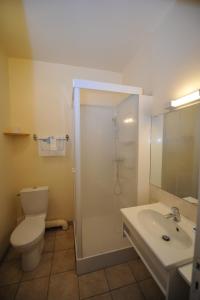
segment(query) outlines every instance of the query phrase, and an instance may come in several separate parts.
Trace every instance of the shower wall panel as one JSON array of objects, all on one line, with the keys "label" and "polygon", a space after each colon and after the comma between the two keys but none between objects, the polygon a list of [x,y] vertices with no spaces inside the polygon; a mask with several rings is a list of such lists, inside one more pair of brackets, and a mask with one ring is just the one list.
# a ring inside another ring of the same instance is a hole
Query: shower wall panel
[{"label": "shower wall panel", "polygon": [[81,105],[80,121],[81,135],[81,200],[82,222],[82,253],[83,257],[91,256],[128,247],[129,245],[128,241],[123,238],[120,212],[120,208],[137,205],[137,112],[138,102],[134,97],[130,96],[119,104],[115,106],[105,106]]},{"label": "shower wall panel", "polygon": [[138,152],[137,154],[138,144],[138,98],[134,96],[130,96],[122,102],[117,106],[117,117],[119,130],[118,135],[118,148],[120,161],[120,180],[122,188],[121,194],[119,196],[120,208],[124,207],[137,206],[137,160]]}]

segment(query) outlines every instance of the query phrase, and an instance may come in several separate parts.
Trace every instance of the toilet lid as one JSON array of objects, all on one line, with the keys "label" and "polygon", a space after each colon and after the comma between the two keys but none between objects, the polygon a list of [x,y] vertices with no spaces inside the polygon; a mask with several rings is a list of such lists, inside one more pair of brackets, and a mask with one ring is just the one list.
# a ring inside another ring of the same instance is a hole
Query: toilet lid
[{"label": "toilet lid", "polygon": [[16,247],[23,246],[34,243],[35,239],[36,240],[44,233],[45,227],[44,217],[42,216],[27,216],[15,229],[12,234],[10,240],[11,244]]}]

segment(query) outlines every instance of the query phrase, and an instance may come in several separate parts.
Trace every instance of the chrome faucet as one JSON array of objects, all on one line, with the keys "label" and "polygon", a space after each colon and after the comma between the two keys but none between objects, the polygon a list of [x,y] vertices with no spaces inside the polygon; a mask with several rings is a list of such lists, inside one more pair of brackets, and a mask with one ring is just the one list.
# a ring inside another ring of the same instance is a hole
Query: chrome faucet
[{"label": "chrome faucet", "polygon": [[172,218],[174,220],[172,221],[179,222],[181,221],[181,217],[180,212],[178,207],[171,207],[171,210],[172,212],[164,216],[168,219]]}]

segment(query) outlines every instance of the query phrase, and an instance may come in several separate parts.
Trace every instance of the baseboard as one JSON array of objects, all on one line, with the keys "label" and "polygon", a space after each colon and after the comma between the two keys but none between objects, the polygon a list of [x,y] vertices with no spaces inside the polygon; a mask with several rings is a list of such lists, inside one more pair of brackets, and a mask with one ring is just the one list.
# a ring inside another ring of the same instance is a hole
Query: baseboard
[{"label": "baseboard", "polygon": [[77,274],[79,275],[95,271],[100,269],[127,262],[127,261],[132,260],[138,258],[138,256],[134,249],[132,247],[128,247],[128,248],[119,249],[115,251],[110,252],[84,258],[80,258],[76,257],[76,262]]}]

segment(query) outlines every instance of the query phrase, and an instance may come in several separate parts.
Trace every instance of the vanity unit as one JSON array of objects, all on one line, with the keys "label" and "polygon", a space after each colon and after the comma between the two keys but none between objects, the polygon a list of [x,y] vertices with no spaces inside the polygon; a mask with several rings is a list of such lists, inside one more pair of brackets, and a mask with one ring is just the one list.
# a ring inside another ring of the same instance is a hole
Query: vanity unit
[{"label": "vanity unit", "polygon": [[192,279],[192,275],[193,263],[192,263],[185,265],[179,268],[179,272],[180,274],[187,283],[189,287],[190,285],[191,287]]},{"label": "vanity unit", "polygon": [[188,299],[189,288],[178,272],[178,268],[193,261],[194,243],[195,235],[194,228],[194,224],[189,220],[182,216],[181,217],[179,222],[176,222],[170,218],[169,218],[171,211],[169,207],[161,203],[156,203],[148,205],[140,206],[121,209],[121,211],[123,222],[123,230],[124,236],[126,236],[148,269],[168,300]]}]

